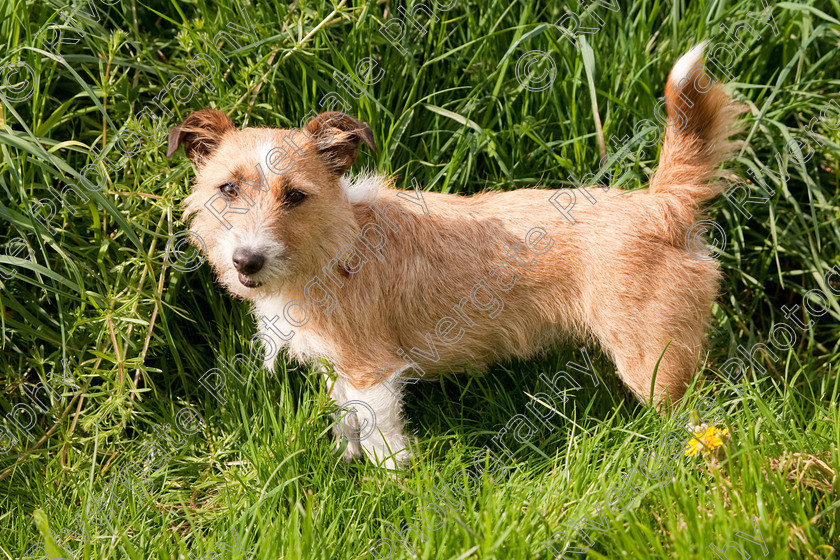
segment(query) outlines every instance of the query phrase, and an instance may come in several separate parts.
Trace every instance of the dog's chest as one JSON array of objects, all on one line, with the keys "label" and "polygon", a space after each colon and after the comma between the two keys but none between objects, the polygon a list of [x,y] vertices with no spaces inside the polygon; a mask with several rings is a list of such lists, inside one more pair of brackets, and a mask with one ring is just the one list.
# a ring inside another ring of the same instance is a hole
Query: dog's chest
[{"label": "dog's chest", "polygon": [[287,348],[289,355],[301,361],[309,361],[319,358],[331,359],[332,347],[326,338],[316,333],[302,311],[300,306],[289,303],[293,300],[282,297],[271,297],[255,303],[254,310],[260,339],[263,344],[265,365],[270,369],[281,348]]}]

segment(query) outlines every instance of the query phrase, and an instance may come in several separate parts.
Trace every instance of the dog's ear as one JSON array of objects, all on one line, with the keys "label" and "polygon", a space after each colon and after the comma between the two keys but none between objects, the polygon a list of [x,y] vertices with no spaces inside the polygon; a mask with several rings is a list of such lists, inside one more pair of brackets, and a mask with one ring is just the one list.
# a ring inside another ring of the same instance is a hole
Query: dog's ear
[{"label": "dog's ear", "polygon": [[313,136],[316,143],[329,168],[336,174],[341,176],[352,166],[358,155],[359,142],[364,141],[374,152],[378,152],[370,126],[366,123],[344,113],[332,111],[334,112],[325,112],[310,120],[305,126],[306,131]]},{"label": "dog's ear", "polygon": [[174,127],[170,133],[168,143],[167,158],[171,157],[181,144],[184,144],[185,155],[197,165],[200,160],[210,154],[218,146],[220,139],[224,133],[235,128],[233,122],[222,112],[210,109],[203,109],[189,115],[181,124]]}]

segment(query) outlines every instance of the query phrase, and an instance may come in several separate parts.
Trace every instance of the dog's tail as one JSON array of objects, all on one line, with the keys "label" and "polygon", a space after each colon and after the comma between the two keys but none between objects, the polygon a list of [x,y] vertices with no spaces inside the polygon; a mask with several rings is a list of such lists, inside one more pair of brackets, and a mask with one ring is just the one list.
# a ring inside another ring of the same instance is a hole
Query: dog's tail
[{"label": "dog's tail", "polygon": [[697,45],[679,59],[670,72],[665,89],[665,100],[668,117],[668,124],[658,167],[650,183],[650,192],[654,194],[667,193],[694,207],[721,194],[727,186],[720,179],[726,174],[718,169],[740,143],[727,140],[737,131],[736,123],[738,115],[746,110],[743,105],[735,102],[724,92],[720,83],[714,81],[704,72],[703,53],[706,41]]}]

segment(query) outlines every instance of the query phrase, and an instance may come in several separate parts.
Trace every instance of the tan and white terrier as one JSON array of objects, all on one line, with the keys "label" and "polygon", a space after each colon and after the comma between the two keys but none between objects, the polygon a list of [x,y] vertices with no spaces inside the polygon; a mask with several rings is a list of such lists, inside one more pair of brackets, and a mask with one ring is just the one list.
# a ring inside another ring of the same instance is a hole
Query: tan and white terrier
[{"label": "tan and white terrier", "polygon": [[[336,403],[359,402],[375,416],[375,431],[359,439],[359,415],[345,414],[334,430],[348,438],[345,459],[366,455],[388,468],[402,467],[409,455],[403,430],[401,386],[452,369],[479,368],[510,358],[526,359],[546,349],[575,341],[594,342],[612,359],[622,380],[639,399],[673,404],[683,396],[698,363],[721,275],[717,261],[697,259],[686,247],[685,234],[701,215],[700,205],[723,192],[725,175],[719,168],[736,144],[728,141],[741,108],[702,69],[702,44],[683,56],[671,70],[665,92],[669,122],[659,163],[648,189],[632,191],[598,188],[551,190],[533,188],[465,196],[394,189],[388,177],[365,175],[352,179],[345,175],[354,162],[361,141],[376,150],[371,127],[341,112],[322,113],[299,129],[237,128],[223,112],[205,109],[192,114],[170,133],[168,157],[181,145],[198,170],[195,185],[185,204],[185,214],[206,246],[206,256],[219,280],[231,294],[253,303],[261,337],[267,341],[269,368],[283,346],[297,360],[327,363],[329,395]],[[574,219],[563,211],[575,199]]]}]

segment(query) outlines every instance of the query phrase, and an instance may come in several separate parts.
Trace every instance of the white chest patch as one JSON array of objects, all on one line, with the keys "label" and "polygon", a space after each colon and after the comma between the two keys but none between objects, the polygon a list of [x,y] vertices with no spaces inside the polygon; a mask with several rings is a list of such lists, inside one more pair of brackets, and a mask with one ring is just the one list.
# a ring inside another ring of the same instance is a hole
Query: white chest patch
[{"label": "white chest patch", "polygon": [[[256,303],[254,311],[258,328],[258,337],[262,342],[264,353],[264,359],[267,369],[271,370],[280,350],[285,347],[291,356],[301,361],[305,362],[320,358],[330,359],[333,352],[332,347],[327,340],[316,333],[306,325],[300,326],[293,325],[288,319],[289,310],[287,306],[290,300],[280,297],[270,297]],[[296,318],[299,311],[292,308],[292,320]]]}]

